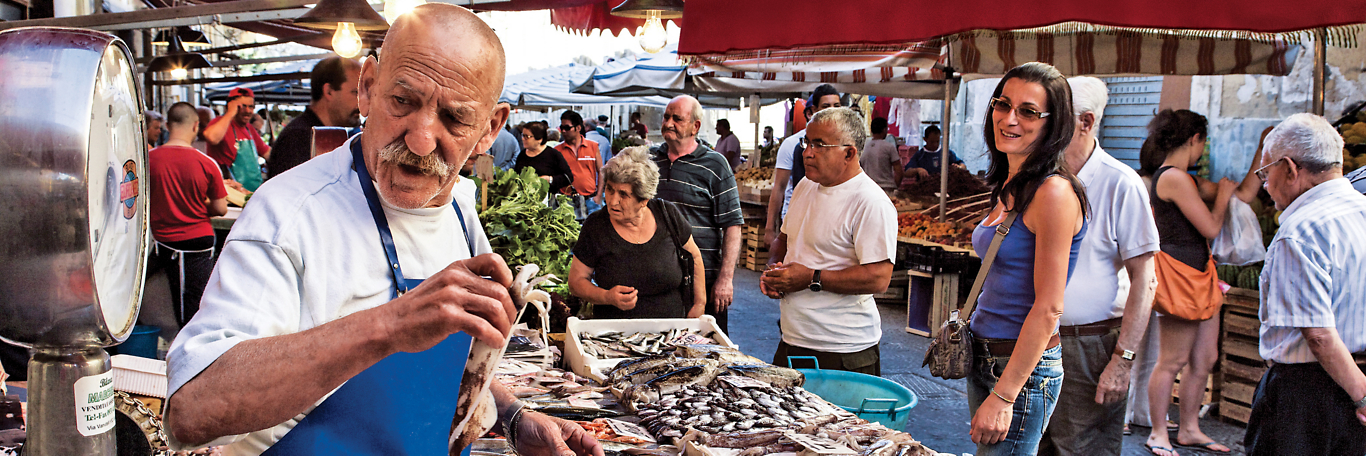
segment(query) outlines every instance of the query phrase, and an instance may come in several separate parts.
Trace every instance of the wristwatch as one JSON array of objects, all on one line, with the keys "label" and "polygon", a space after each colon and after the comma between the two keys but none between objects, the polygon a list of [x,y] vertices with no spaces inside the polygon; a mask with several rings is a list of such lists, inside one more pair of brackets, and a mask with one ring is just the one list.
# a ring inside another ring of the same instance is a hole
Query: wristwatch
[{"label": "wristwatch", "polygon": [[814,292],[818,292],[822,291],[821,276],[821,271],[816,269],[813,273],[812,280],[809,286],[809,289]]},{"label": "wristwatch", "polygon": [[1121,348],[1117,346],[1115,349],[1114,354],[1119,356],[1123,359],[1130,361],[1134,360],[1136,354],[1134,351],[1125,349],[1121,350]]}]

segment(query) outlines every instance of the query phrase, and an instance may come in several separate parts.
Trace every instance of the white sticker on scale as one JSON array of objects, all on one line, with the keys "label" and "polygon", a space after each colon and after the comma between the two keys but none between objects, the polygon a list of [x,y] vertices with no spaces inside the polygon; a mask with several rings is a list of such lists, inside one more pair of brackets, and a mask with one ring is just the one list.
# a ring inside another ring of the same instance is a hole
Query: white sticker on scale
[{"label": "white sticker on scale", "polygon": [[76,381],[74,387],[74,393],[77,430],[86,437],[97,435],[112,430],[115,424],[114,389],[113,373],[112,371],[81,378]]}]

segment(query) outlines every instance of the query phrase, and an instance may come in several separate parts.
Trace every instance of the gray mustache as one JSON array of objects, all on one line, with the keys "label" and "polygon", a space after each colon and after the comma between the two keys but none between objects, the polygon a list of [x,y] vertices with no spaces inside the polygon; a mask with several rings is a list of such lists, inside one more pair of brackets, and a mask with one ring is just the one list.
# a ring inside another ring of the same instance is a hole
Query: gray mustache
[{"label": "gray mustache", "polygon": [[423,174],[439,176],[443,178],[448,177],[452,169],[436,152],[423,156],[412,153],[401,138],[386,146],[379,151],[379,157],[381,161],[403,166],[410,166],[416,168]]}]

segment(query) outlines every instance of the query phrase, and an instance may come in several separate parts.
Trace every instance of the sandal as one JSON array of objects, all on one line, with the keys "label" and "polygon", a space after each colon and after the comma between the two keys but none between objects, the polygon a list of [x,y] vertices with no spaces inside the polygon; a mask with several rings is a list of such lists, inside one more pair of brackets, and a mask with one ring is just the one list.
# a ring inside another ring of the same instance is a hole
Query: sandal
[{"label": "sandal", "polygon": [[[1148,449],[1151,454],[1158,456],[1180,456],[1174,449],[1168,447],[1156,446],[1152,446],[1146,443],[1145,442],[1144,447]],[[1165,455],[1159,454],[1158,451],[1163,451],[1167,453]]]},{"label": "sandal", "polygon": [[[1208,452],[1220,454],[1225,453],[1229,453],[1232,451],[1226,446],[1214,441],[1195,444],[1184,444],[1177,441],[1173,446],[1180,448],[1185,448],[1204,452]],[[1222,450],[1210,448],[1216,445],[1226,447]]]}]

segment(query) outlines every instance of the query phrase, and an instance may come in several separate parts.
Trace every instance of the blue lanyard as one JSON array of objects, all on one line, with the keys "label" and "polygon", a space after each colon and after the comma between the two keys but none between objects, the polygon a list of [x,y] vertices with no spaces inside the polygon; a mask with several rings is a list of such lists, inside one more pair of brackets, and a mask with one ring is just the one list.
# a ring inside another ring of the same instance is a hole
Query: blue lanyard
[{"label": "blue lanyard", "polygon": [[[392,234],[377,193],[366,166],[361,146],[360,135],[356,135],[351,141],[351,149],[353,156],[353,166],[357,174],[370,211],[379,232],[381,242],[396,283],[395,297],[407,292],[421,283],[423,279],[405,279],[400,266]],[[460,207],[453,197],[452,205],[455,210],[471,256],[475,253],[473,241],[469,234],[467,226]]]}]

